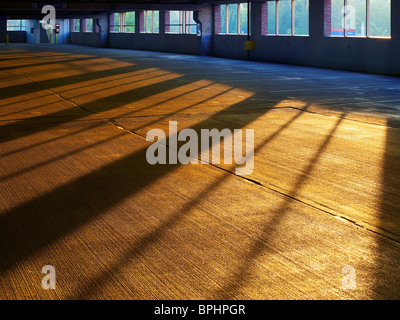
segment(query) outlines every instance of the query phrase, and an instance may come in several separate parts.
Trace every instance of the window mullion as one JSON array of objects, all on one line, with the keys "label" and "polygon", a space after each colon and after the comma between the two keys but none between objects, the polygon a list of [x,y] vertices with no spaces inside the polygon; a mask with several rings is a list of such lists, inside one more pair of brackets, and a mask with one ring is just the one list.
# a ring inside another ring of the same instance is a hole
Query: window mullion
[{"label": "window mullion", "polygon": [[370,0],[366,0],[366,37],[369,38],[370,36]]},{"label": "window mullion", "polygon": [[276,14],[275,21],[276,26],[275,27],[276,35],[279,35],[279,7],[278,3],[279,5],[279,0],[277,0],[275,6],[276,6],[275,13]]},{"label": "window mullion", "polygon": [[154,10],[152,10],[152,32],[153,34],[155,29],[154,26],[154,21],[155,23],[154,18]]},{"label": "window mullion", "polygon": [[228,16],[229,6],[227,3],[226,8],[226,14],[225,12],[226,16],[226,34],[229,34],[229,23]]},{"label": "window mullion", "polygon": [[295,33],[295,18],[294,14],[295,0],[292,0],[291,7],[291,35],[293,36]]},{"label": "window mullion", "polygon": [[343,20],[344,28],[344,37],[347,37],[347,27],[348,29],[347,24],[348,26],[347,19],[347,0],[344,0]]},{"label": "window mullion", "polygon": [[237,10],[237,34],[240,34],[240,3],[238,3]]}]

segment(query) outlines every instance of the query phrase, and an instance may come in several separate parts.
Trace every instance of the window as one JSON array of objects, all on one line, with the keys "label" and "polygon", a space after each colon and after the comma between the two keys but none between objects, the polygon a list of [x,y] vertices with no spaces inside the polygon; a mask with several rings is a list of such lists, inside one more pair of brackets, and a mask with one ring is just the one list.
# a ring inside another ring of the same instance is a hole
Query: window
[{"label": "window", "polygon": [[142,11],[141,14],[141,21],[143,21],[143,24],[141,24],[140,32],[145,33],[159,33],[159,11],[152,10],[148,10],[146,11]]},{"label": "window", "polygon": [[165,33],[190,34],[197,34],[197,24],[193,18],[193,11],[165,11]]},{"label": "window", "polygon": [[90,19],[83,19],[83,32],[93,32],[93,19],[89,18]]},{"label": "window", "polygon": [[71,31],[74,32],[80,32],[80,19],[72,19],[71,26]]},{"label": "window", "polygon": [[297,0],[295,1],[294,2],[294,35],[309,35],[309,0]]},{"label": "window", "polygon": [[112,13],[110,16],[110,32],[120,32],[121,30],[121,22],[119,21],[123,20],[121,18],[122,13]]},{"label": "window", "polygon": [[391,35],[390,15],[391,0],[329,0],[325,2],[324,22],[325,24],[324,32],[325,36],[354,37],[380,37],[389,38]]},{"label": "window", "polygon": [[391,0],[369,0],[369,37],[380,37],[391,38]]},{"label": "window", "polygon": [[110,32],[114,32],[118,33],[119,32],[134,33],[135,31],[135,13],[136,12],[132,11],[130,12],[112,13],[110,16]]},{"label": "window", "polygon": [[216,30],[215,30],[217,34],[230,34],[234,35],[243,34],[248,34],[248,18],[250,13],[247,3],[236,3],[234,4],[220,5],[216,7],[215,14],[216,14],[215,25]]},{"label": "window", "polygon": [[262,35],[285,35],[292,36],[296,35],[309,36],[309,0],[279,0],[277,1],[268,1],[262,4]]},{"label": "window", "polygon": [[7,20],[7,31],[25,31],[26,29],[26,20]]},{"label": "window", "polygon": [[277,33],[280,35],[292,35],[292,1],[288,0],[282,0],[284,1],[279,1],[277,2],[278,8],[278,28]]}]

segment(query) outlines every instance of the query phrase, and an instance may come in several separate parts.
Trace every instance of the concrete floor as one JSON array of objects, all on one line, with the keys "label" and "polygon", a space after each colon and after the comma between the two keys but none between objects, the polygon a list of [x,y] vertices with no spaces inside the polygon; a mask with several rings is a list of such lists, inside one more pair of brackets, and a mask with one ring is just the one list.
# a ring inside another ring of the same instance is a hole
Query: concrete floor
[{"label": "concrete floor", "polygon": [[[0,47],[0,299],[400,299],[400,169],[400,78],[207,57],[65,45],[12,45]],[[168,121],[178,121],[178,130],[191,127],[199,133],[201,129],[253,129],[255,135],[254,172],[242,177],[228,164],[149,165],[146,159],[146,150],[153,143],[145,140],[147,132],[156,127],[168,133]],[[53,265],[56,271],[56,290],[44,290],[41,285],[44,265]],[[342,269],[355,271],[354,289],[345,289],[344,282],[351,276]]]}]

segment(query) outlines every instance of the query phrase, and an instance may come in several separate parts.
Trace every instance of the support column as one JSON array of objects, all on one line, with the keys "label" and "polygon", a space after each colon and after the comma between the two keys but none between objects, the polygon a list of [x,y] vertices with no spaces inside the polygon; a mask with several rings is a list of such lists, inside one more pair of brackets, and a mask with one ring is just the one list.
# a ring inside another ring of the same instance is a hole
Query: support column
[{"label": "support column", "polygon": [[0,22],[0,41],[1,43],[5,43],[6,42],[7,26],[7,20],[5,19],[1,19]]},{"label": "support column", "polygon": [[400,41],[400,18],[399,20],[400,14],[400,1],[396,0],[391,0],[391,34],[392,40],[390,41]]},{"label": "support column", "polygon": [[197,44],[197,54],[202,55],[213,55],[213,34],[214,36],[213,27],[213,5],[211,4],[194,12],[193,18],[198,25]]},{"label": "support column", "polygon": [[[165,33],[165,15],[166,11],[162,10],[160,10],[159,13],[159,33],[160,35],[164,35]],[[168,12],[169,14],[169,11]]]},{"label": "support column", "polygon": [[[325,31],[326,30],[330,29],[330,13],[327,12],[327,19],[325,19],[325,13],[325,8],[330,7],[330,0],[310,0],[309,3],[309,35],[312,39],[324,37]],[[327,24],[325,26],[325,21],[326,20]],[[330,35],[330,30],[329,33]]]}]

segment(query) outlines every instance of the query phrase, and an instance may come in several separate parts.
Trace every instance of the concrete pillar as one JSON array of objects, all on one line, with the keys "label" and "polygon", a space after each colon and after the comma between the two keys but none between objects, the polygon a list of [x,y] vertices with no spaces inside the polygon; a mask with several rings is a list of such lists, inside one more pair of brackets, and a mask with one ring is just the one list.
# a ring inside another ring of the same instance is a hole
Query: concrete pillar
[{"label": "concrete pillar", "polygon": [[164,35],[165,33],[165,12],[167,11],[161,10],[159,12],[159,33],[160,35]]},{"label": "concrete pillar", "polygon": [[396,42],[400,41],[400,1],[396,0],[391,0],[391,34],[392,40],[390,41],[396,41]]},{"label": "concrete pillar", "polygon": [[7,27],[7,23],[6,19],[1,19],[0,22],[0,41],[1,43],[5,43],[6,41]]},{"label": "concrete pillar", "polygon": [[198,25],[197,44],[197,54],[202,55],[213,55],[213,37],[214,33],[213,26],[214,28],[213,21],[213,5],[211,4],[196,11],[195,10],[193,17]]},{"label": "concrete pillar", "polygon": [[265,31],[267,35],[268,30],[268,26],[267,15],[268,11],[267,7],[267,3],[254,2],[250,2],[250,15],[251,13],[250,20],[250,40],[255,40],[257,43],[257,41]]},{"label": "concrete pillar", "polygon": [[309,3],[309,34],[310,38],[314,39],[316,38],[320,38],[324,36],[325,25],[324,24],[324,14],[320,14],[326,12],[324,11],[325,7],[325,3],[329,3],[330,5],[330,0],[310,0]]},{"label": "concrete pillar", "polygon": [[98,31],[99,39],[99,47],[109,47],[109,28],[110,30],[109,21],[110,21],[108,13],[104,13],[106,14],[102,14],[99,18],[96,18],[94,22]]}]

